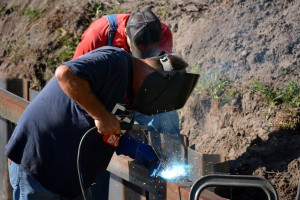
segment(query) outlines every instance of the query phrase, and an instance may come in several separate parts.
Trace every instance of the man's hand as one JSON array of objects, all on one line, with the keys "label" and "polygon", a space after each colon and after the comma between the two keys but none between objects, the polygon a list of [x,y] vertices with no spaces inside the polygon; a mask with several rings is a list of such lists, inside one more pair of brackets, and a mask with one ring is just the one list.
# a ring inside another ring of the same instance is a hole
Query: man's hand
[{"label": "man's hand", "polygon": [[120,123],[118,119],[112,114],[108,112],[107,112],[105,116],[106,117],[101,117],[101,119],[95,119],[95,124],[99,133],[104,135],[108,135],[119,134],[121,133]]}]

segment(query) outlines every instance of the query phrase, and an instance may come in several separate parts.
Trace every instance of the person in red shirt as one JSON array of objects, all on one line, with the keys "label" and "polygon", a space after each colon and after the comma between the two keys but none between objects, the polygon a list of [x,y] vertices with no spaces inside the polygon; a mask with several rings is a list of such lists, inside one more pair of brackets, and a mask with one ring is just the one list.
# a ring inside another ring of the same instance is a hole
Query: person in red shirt
[{"label": "person in red shirt", "polygon": [[[133,56],[142,59],[157,56],[162,52],[171,53],[173,46],[173,40],[171,31],[168,26],[161,22],[155,14],[150,10],[141,10],[143,11],[138,11],[131,14],[118,14],[106,15],[93,22],[83,34],[82,36],[82,40],[77,47],[73,57],[74,59],[86,53],[102,46],[113,46],[121,48],[132,53]],[[136,113],[135,119],[139,124],[147,125],[149,131],[155,131],[161,133],[180,134],[178,114],[175,110],[170,112],[163,113],[152,116],[146,116],[140,113]],[[111,22],[111,16],[114,15],[114,22]],[[111,32],[113,32],[113,36],[110,36]]]},{"label": "person in red shirt", "polygon": [[[74,59],[88,52],[100,47],[108,45],[108,35],[110,27],[109,24],[108,19],[104,16],[93,22],[83,34],[81,38],[82,40],[77,47],[75,52],[73,58]],[[112,46],[118,47],[130,52],[131,50],[129,45],[130,41],[127,34],[126,29],[128,20],[133,14],[116,14],[117,21],[118,25],[115,35],[112,41]],[[168,26],[161,22],[160,21],[161,29],[161,38],[159,44],[158,53],[163,51],[166,53],[171,53],[173,46],[173,40],[171,31]],[[146,14],[152,12],[147,10],[143,12]],[[138,12],[134,14],[138,14]]]}]

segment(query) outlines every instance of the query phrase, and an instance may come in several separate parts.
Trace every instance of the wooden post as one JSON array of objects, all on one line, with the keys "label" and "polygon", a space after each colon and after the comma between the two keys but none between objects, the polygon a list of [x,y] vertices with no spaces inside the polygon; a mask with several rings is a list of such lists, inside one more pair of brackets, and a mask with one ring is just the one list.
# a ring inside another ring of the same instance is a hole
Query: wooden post
[{"label": "wooden post", "polygon": [[[1,131],[0,138],[0,181],[0,194],[0,199],[3,200],[11,200],[13,199],[12,194],[12,188],[9,181],[8,167],[7,163],[7,159],[5,155],[5,146],[7,143],[12,133],[15,126],[15,124],[6,119],[0,117],[0,133]],[[21,97],[25,96],[28,100],[28,84],[26,84],[26,82],[21,79],[0,79],[0,87]]]}]

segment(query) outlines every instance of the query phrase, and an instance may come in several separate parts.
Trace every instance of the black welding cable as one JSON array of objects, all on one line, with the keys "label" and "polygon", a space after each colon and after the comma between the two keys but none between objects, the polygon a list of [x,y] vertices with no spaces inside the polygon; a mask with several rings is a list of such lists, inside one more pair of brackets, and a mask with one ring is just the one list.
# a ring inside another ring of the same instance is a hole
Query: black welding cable
[{"label": "black welding cable", "polygon": [[[90,133],[97,128],[96,126],[91,128],[87,131],[85,133],[81,139],[80,143],[79,144],[77,156],[77,169],[79,180],[80,186],[82,193],[83,199],[86,200],[87,200],[86,193],[85,189],[84,191],[83,180],[80,165],[81,156],[81,152],[82,144],[85,139],[89,133]],[[121,130],[146,130],[147,128],[146,126],[140,125],[134,125],[127,123],[123,122],[121,123],[120,124]]]},{"label": "black welding cable", "polygon": [[86,192],[83,185],[83,181],[80,165],[80,160],[81,150],[82,144],[85,139],[89,133],[91,133],[94,129],[98,128],[96,126],[91,128],[86,132],[85,133],[81,139],[80,143],[79,144],[77,156],[77,168],[79,180],[80,185],[82,193],[83,199],[86,200],[87,200],[86,193]]},{"label": "black welding cable", "polygon": [[[79,144],[77,156],[77,168],[79,180],[80,185],[82,193],[83,199],[86,200],[87,200],[86,193],[85,189],[84,191],[83,180],[80,165],[81,154],[81,150],[82,144],[85,139],[89,133],[90,133],[97,128],[96,126],[91,128],[87,131],[85,133],[81,139],[80,143]],[[124,122],[121,122],[120,124],[121,130],[147,130],[147,126],[136,124],[132,124]]]}]

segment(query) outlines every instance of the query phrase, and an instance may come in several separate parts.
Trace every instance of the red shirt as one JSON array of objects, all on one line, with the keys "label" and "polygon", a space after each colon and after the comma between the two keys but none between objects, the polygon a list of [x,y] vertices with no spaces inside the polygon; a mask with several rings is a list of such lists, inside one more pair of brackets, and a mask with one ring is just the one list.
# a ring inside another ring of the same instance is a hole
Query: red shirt
[{"label": "red shirt", "polygon": [[[109,25],[108,21],[106,17],[101,17],[90,25],[88,29],[84,32],[82,36],[82,40],[77,47],[73,59],[74,59],[88,52],[100,47],[107,45],[108,39],[108,35]],[[124,31],[126,27],[127,21],[131,14],[117,14],[118,28],[115,35],[113,40],[112,45],[116,47],[122,48],[129,52],[129,47],[127,43],[127,39]],[[171,54],[173,46],[172,35],[171,31],[168,26],[161,22],[162,34],[162,39],[160,42],[159,51],[164,51]]]}]

